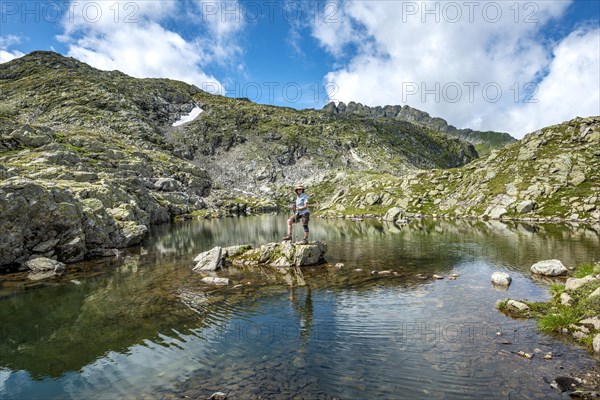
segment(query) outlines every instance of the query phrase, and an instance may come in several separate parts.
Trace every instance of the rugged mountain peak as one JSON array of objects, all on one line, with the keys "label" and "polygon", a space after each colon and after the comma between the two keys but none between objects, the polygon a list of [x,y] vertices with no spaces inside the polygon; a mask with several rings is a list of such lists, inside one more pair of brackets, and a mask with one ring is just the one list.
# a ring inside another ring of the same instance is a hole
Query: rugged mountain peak
[{"label": "rugged mountain peak", "polygon": [[478,152],[482,155],[487,155],[491,150],[500,148],[517,140],[506,133],[489,131],[485,132],[477,131],[470,129],[458,129],[452,125],[449,125],[446,120],[438,117],[433,117],[428,113],[409,106],[391,105],[371,107],[351,101],[347,104],[340,102],[337,105],[333,102],[326,105],[323,110],[334,114],[341,115],[355,114],[363,117],[396,119],[412,123],[457,137],[475,145]]}]

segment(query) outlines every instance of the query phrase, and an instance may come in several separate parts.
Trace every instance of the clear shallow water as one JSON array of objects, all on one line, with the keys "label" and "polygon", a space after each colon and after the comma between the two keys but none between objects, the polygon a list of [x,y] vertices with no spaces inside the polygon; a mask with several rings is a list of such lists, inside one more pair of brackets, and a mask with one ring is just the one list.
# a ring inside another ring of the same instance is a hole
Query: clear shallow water
[{"label": "clear shallow water", "polygon": [[[313,238],[329,242],[328,263],[344,262],[345,268],[340,271],[331,266],[306,269],[304,275],[309,287],[292,289],[270,275],[233,269],[223,273],[245,288],[207,288],[191,270],[193,256],[217,244],[222,245],[276,241],[284,234],[285,216],[264,216],[218,221],[205,221],[157,227],[141,249],[130,250],[118,260],[88,262],[72,266],[66,275],[52,282],[24,284],[18,275],[0,277],[0,319],[3,331],[0,352],[0,399],[209,397],[216,390],[227,392],[231,398],[324,398],[361,399],[450,398],[562,398],[542,379],[565,375],[594,365],[598,362],[576,347],[537,332],[532,321],[513,321],[495,310],[495,301],[508,297],[536,300],[547,298],[547,283],[532,280],[527,268],[539,259],[558,258],[568,265],[600,258],[598,227],[512,224],[469,222],[416,221],[400,229],[374,221],[360,222],[317,220],[312,224]],[[488,280],[495,270],[509,271],[514,280],[508,292],[493,289]],[[394,269],[396,276],[374,277],[370,270]],[[431,274],[459,274],[458,280],[432,280]],[[537,353],[531,361],[513,353],[520,350]],[[551,361],[542,358],[549,350],[555,354]]]}]

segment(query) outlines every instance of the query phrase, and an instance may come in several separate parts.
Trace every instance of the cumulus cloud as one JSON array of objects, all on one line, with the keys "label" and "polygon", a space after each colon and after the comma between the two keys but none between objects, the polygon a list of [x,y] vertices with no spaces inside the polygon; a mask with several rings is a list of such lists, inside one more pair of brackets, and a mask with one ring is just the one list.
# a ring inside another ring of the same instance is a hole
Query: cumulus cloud
[{"label": "cumulus cloud", "polygon": [[10,50],[10,48],[16,44],[20,44],[21,40],[18,36],[14,35],[7,35],[5,36],[0,36],[0,64],[4,63],[23,56],[25,54],[17,50]]},{"label": "cumulus cloud", "polygon": [[[211,63],[232,62],[241,51],[236,45],[236,35],[243,27],[243,21],[227,19],[221,7],[231,7],[236,1],[217,2],[199,1],[195,2],[157,1],[132,2],[126,1],[103,2],[79,0],[71,3],[71,12],[63,18],[64,33],[59,39],[68,44],[68,54],[97,68],[107,70],[117,69],[135,77],[165,77],[184,81],[212,91],[220,89],[221,85],[215,77],[204,72]],[[184,37],[184,33],[168,29],[171,22],[185,24],[193,34]]]},{"label": "cumulus cloud", "polygon": [[539,84],[533,99],[537,102],[526,103],[520,107],[515,107],[504,112],[495,117],[490,116],[490,123],[500,130],[510,130],[518,127],[522,133],[527,133],[548,125],[561,122],[579,116],[600,115],[600,29],[578,29],[553,47],[553,58],[548,68],[549,72]]},{"label": "cumulus cloud", "polygon": [[[551,22],[565,14],[570,2],[440,2],[358,1],[354,2],[328,2],[337,6],[334,22],[319,19],[313,24],[312,33],[322,47],[338,58],[340,67],[328,73],[324,79],[333,90],[330,98],[341,101],[358,101],[370,105],[407,104],[444,118],[456,126],[487,130],[504,130],[520,137],[529,130],[583,114],[598,114],[599,95],[588,87],[599,80],[597,30],[580,30],[554,44],[548,42],[541,33]],[[555,100],[586,97],[584,101],[562,104],[561,113],[553,112]],[[561,76],[570,73],[567,83]],[[525,103],[526,99],[537,103]]]}]

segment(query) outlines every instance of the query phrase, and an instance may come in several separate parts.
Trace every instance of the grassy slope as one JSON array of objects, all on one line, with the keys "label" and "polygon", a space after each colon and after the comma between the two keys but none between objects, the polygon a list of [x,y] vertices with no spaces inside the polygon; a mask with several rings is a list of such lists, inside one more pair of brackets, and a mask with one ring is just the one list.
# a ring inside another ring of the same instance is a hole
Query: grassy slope
[{"label": "grassy slope", "polygon": [[[315,192],[320,193],[322,203],[328,203],[341,189],[347,192],[338,198],[322,212],[326,214],[362,213],[382,213],[390,207],[396,205],[410,213],[417,213],[456,216],[484,216],[494,204],[506,208],[506,217],[552,218],[572,218],[575,213],[578,219],[598,218],[597,212],[600,207],[600,117],[580,118],[547,128],[529,135],[522,140],[494,152],[487,158],[478,160],[465,166],[448,170],[436,170],[413,172],[403,176],[395,176],[391,174],[357,174],[334,178],[316,188]],[[531,200],[537,203],[534,211],[525,215],[517,213],[516,206],[523,200]],[[372,206],[361,205],[361,198],[370,192],[383,197],[382,203]]]}]

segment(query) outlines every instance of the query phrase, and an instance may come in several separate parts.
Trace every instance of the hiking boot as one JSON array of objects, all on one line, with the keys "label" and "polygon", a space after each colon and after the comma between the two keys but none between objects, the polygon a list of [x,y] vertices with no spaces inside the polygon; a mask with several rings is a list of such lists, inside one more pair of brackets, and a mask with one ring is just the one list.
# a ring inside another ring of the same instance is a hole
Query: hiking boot
[{"label": "hiking boot", "polygon": [[286,235],[288,236],[285,236],[281,239],[284,241],[288,241],[292,240],[292,236],[290,235]]},{"label": "hiking boot", "polygon": [[298,244],[305,245],[307,245],[309,243],[307,239],[303,239],[302,241],[298,242]]}]

